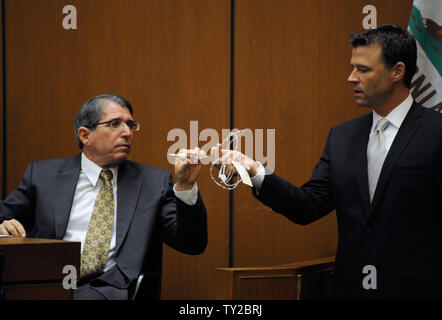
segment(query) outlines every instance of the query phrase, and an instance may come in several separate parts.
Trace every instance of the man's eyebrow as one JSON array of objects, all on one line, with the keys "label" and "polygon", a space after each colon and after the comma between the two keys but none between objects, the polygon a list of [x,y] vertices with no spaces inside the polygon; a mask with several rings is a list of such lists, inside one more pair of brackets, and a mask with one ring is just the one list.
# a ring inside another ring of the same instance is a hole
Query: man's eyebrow
[{"label": "man's eyebrow", "polygon": [[358,64],[352,65],[354,64],[350,64],[350,67],[353,68],[355,67],[360,68],[365,68],[370,69],[370,67],[366,65]]},{"label": "man's eyebrow", "polygon": [[111,122],[115,120],[121,120],[121,118],[117,117],[118,118],[114,118],[107,120],[100,120],[100,123],[107,123]]},{"label": "man's eyebrow", "polygon": [[115,118],[113,118],[105,122],[117,120],[121,120],[121,118],[119,117]]}]

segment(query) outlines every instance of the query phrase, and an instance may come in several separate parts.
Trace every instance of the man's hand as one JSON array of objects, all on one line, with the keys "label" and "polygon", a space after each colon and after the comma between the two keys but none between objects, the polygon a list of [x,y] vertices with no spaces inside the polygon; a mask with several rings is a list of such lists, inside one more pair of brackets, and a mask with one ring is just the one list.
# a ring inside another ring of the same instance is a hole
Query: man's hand
[{"label": "man's hand", "polygon": [[0,235],[11,235],[15,237],[26,237],[26,233],[24,228],[22,224],[13,218],[12,220],[6,220],[1,224],[0,225]]},{"label": "man's hand", "polygon": [[197,179],[204,164],[197,158],[201,157],[206,156],[206,153],[198,148],[192,150],[184,149],[180,150],[178,154],[184,154],[186,157],[175,157],[175,173],[176,183],[175,187],[177,191],[181,191],[188,190],[192,189]]},{"label": "man's hand", "polygon": [[240,163],[247,171],[250,177],[255,176],[258,172],[259,168],[259,164],[239,151],[233,150],[222,149],[221,143],[216,146],[211,148],[211,160],[213,163],[216,159],[221,158],[216,165],[218,167],[223,164],[227,164],[226,173],[229,174],[232,170],[236,175],[238,170],[231,164],[233,160],[234,161]]}]

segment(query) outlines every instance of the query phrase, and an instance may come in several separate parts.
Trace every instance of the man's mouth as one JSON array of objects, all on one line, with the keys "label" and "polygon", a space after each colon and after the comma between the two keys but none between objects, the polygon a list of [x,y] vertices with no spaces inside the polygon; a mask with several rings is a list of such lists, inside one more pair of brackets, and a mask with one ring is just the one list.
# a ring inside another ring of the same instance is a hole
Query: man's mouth
[{"label": "man's mouth", "polygon": [[116,148],[125,148],[129,150],[130,150],[130,145],[128,144],[120,144],[115,147]]},{"label": "man's mouth", "polygon": [[357,95],[362,95],[363,92],[361,90],[355,89],[354,90],[354,94]]}]

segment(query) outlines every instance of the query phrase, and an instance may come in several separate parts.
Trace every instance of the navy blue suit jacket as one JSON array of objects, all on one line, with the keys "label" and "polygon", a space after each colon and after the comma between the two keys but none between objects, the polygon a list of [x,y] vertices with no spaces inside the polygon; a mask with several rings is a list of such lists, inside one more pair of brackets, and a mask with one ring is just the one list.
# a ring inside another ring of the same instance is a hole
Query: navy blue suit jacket
[{"label": "navy blue suit jacket", "polygon": [[[310,180],[298,188],[275,174],[266,175],[259,193],[253,192],[259,200],[298,224],[307,224],[317,220],[336,209],[339,239],[335,263],[335,297],[354,298],[411,298],[442,297],[442,115],[414,103],[405,118],[386,157],[372,203],[369,199],[366,152],[372,120],[371,113],[344,123],[331,129],[322,156],[314,169]],[[366,290],[363,286],[363,280],[368,274],[363,274],[363,267],[370,265],[376,268],[377,289]]]}]

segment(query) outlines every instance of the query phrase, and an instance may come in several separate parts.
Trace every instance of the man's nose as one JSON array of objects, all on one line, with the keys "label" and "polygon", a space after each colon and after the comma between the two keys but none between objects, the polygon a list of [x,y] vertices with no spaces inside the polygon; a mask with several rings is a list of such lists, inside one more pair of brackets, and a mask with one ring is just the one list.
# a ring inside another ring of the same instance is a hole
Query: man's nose
[{"label": "man's nose", "polygon": [[121,135],[124,137],[129,137],[133,135],[133,132],[125,122],[123,121],[121,132]]},{"label": "man's nose", "polygon": [[348,82],[359,82],[359,79],[355,76],[354,72],[355,74],[355,70],[352,70],[347,79]]}]

